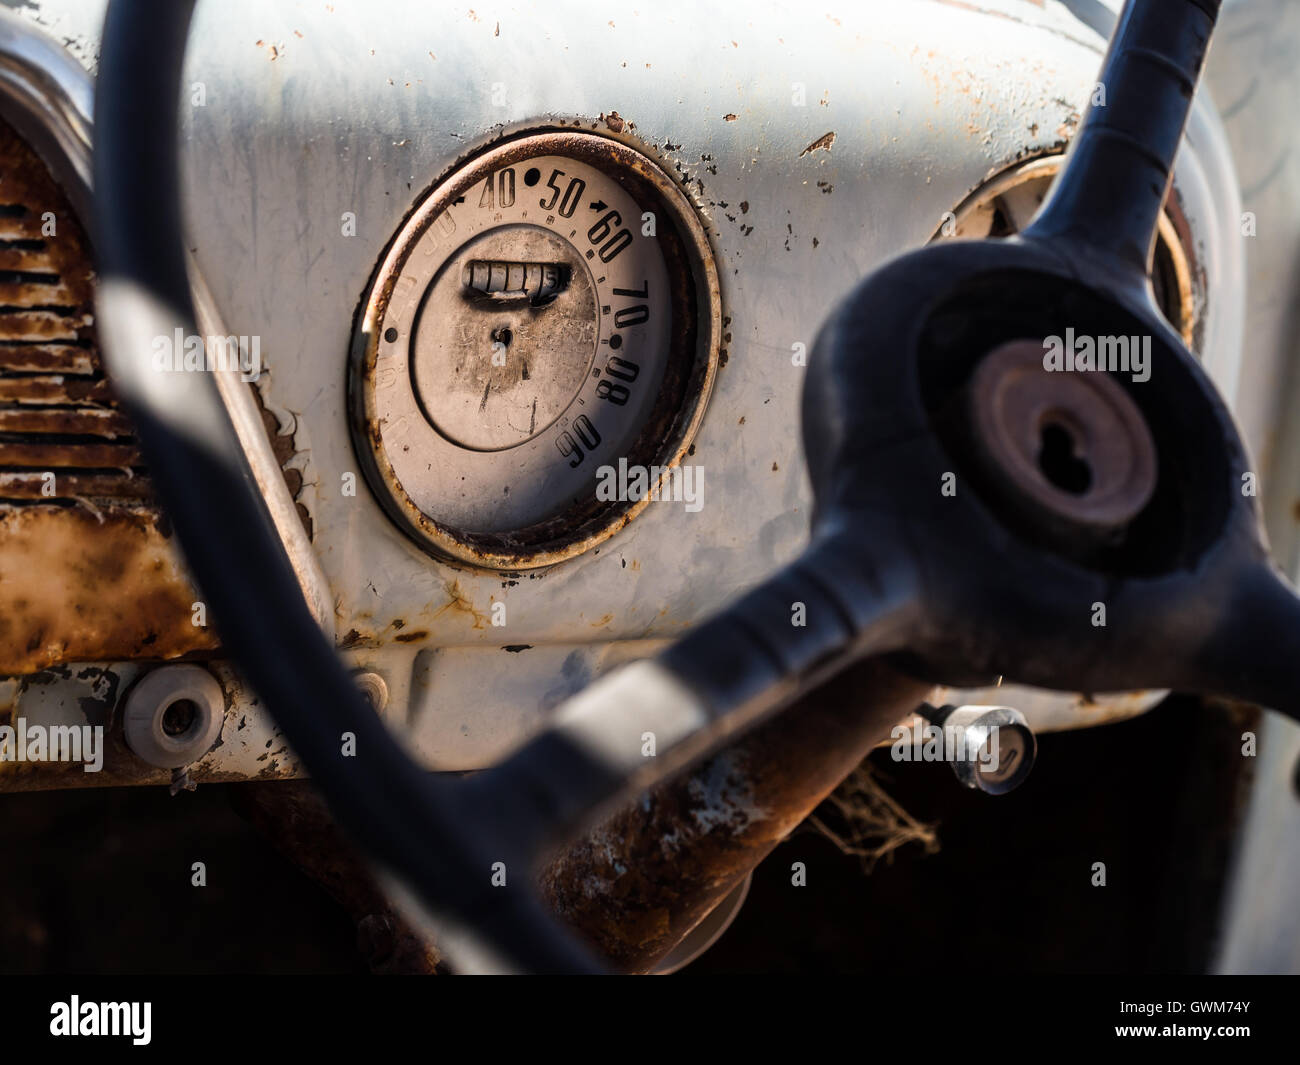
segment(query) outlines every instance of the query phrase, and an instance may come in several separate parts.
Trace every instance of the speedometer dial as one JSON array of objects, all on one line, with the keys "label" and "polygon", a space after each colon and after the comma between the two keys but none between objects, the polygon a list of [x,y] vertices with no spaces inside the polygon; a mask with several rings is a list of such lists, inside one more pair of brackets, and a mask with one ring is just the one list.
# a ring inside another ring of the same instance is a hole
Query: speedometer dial
[{"label": "speedometer dial", "polygon": [[457,168],[424,199],[398,235],[372,285],[357,332],[350,383],[357,448],[372,487],[391,515],[426,551],[472,564],[511,569],[550,564],[592,547],[630,521],[648,498],[599,499],[596,487],[603,467],[644,467],[652,479],[680,460],[701,419],[717,362],[719,305],[717,275],[702,227],[689,200],[650,159],[621,142],[595,133],[553,131],[526,135],[499,145]]}]

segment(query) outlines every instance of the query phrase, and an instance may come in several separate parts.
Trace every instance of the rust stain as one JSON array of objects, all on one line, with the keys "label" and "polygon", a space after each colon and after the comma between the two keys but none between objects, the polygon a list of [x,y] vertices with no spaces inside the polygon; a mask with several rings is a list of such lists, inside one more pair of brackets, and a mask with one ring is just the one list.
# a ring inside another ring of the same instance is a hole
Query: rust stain
[{"label": "rust stain", "polygon": [[98,515],[72,507],[17,507],[0,515],[0,673],[31,674],[57,663],[72,660],[166,659],[217,647],[218,640],[211,628],[199,628],[192,623],[192,604],[199,598],[165,537],[149,514],[114,512]]},{"label": "rust stain", "polygon": [[646,972],[824,799],[906,712],[926,697],[930,687],[895,673],[878,661],[868,660],[802,697],[795,706],[689,770],[661,784],[554,853],[538,875],[542,894],[555,913],[619,970]]},{"label": "rust stain", "polygon": [[830,151],[836,138],[835,132],[831,131],[814,141],[807,147],[798,154],[800,158],[818,150],[823,150]]},{"label": "rust stain", "polygon": [[276,461],[281,470],[298,515],[309,540],[313,538],[314,526],[310,513],[301,498],[304,481],[301,470],[288,466],[289,462],[295,457],[297,450],[295,434],[296,426],[292,425],[286,428],[266,405],[259,382],[254,382],[252,390],[262,421]]},{"label": "rust stain", "polygon": [[[464,592],[456,579],[444,585],[449,596],[449,601],[436,611],[432,616],[435,620],[448,610],[464,614],[473,619],[473,629],[482,629],[487,627],[489,619],[483,614],[476,610],[472,601]],[[427,633],[422,633],[421,638],[427,637]],[[404,638],[399,636],[399,641]]]}]

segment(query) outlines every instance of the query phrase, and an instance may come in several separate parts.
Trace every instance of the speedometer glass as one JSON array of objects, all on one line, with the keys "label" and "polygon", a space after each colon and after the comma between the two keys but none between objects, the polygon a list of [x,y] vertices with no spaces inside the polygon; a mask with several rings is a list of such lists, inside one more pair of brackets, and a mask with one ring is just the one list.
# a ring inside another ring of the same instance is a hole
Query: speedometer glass
[{"label": "speedometer glass", "polygon": [[350,380],[354,438],[369,482],[388,512],[417,543],[439,557],[506,570],[548,565],[591,548],[632,520],[652,493],[614,498],[596,487],[615,468],[643,468],[651,485],[682,458],[701,420],[716,367],[719,327],[718,281],[707,239],[694,207],[672,179],[642,152],[604,135],[567,130],[530,133],[499,144],[457,167],[421,201],[388,250],[362,308],[354,343]]}]

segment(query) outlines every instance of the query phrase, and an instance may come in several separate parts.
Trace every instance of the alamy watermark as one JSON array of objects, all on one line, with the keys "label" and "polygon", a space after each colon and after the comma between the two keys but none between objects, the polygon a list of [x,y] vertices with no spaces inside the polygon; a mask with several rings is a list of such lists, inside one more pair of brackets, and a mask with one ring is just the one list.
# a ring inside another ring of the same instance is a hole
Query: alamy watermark
[{"label": "alamy watermark", "polygon": [[1000,744],[998,727],[972,729],[951,725],[940,726],[927,721],[915,727],[905,724],[896,725],[891,732],[891,759],[896,762],[976,762],[984,773],[996,773],[1000,764]]},{"label": "alamy watermark", "polygon": [[52,1002],[49,1031],[52,1036],[130,1036],[134,1045],[148,1045],[151,1040],[151,1002],[83,1002],[74,994],[69,1001]]},{"label": "alamy watermark", "polygon": [[178,326],[172,335],[157,335],[152,342],[152,366],[155,371],[164,372],[186,371],[193,372],[209,371],[238,372],[244,381],[257,381],[261,372],[260,336],[208,335],[187,334]]},{"label": "alamy watermark", "polygon": [[672,467],[629,465],[625,458],[620,458],[617,466],[603,465],[597,469],[596,498],[601,501],[627,501],[636,502],[648,496],[653,501],[667,501],[683,503],[687,512],[696,513],[702,509],[704,498],[704,470],[702,466],[689,466],[681,465]]},{"label": "alamy watermark", "polygon": [[1120,373],[1130,373],[1133,382],[1146,382],[1151,374],[1151,335],[1133,336],[1077,336],[1071,326],[1063,336],[1053,335],[1044,338],[1043,368],[1048,371],[1084,372],[1093,371]]},{"label": "alamy watermark", "polygon": [[103,768],[104,751],[103,726],[53,725],[29,725],[25,718],[15,718],[15,724],[0,726],[0,762],[82,762],[84,772],[98,772]]}]

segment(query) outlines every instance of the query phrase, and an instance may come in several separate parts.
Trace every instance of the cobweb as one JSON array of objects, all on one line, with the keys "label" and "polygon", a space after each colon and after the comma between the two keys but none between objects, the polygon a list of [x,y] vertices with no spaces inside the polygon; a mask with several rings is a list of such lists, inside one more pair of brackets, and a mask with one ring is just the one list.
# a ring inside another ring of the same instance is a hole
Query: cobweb
[{"label": "cobweb", "polygon": [[926,854],[938,853],[940,846],[936,824],[926,824],[911,815],[885,791],[867,761],[863,761],[807,819],[806,823],[827,838],[843,853],[857,858],[865,873],[870,873],[881,859],[892,862],[894,852],[911,843],[921,844]]}]

